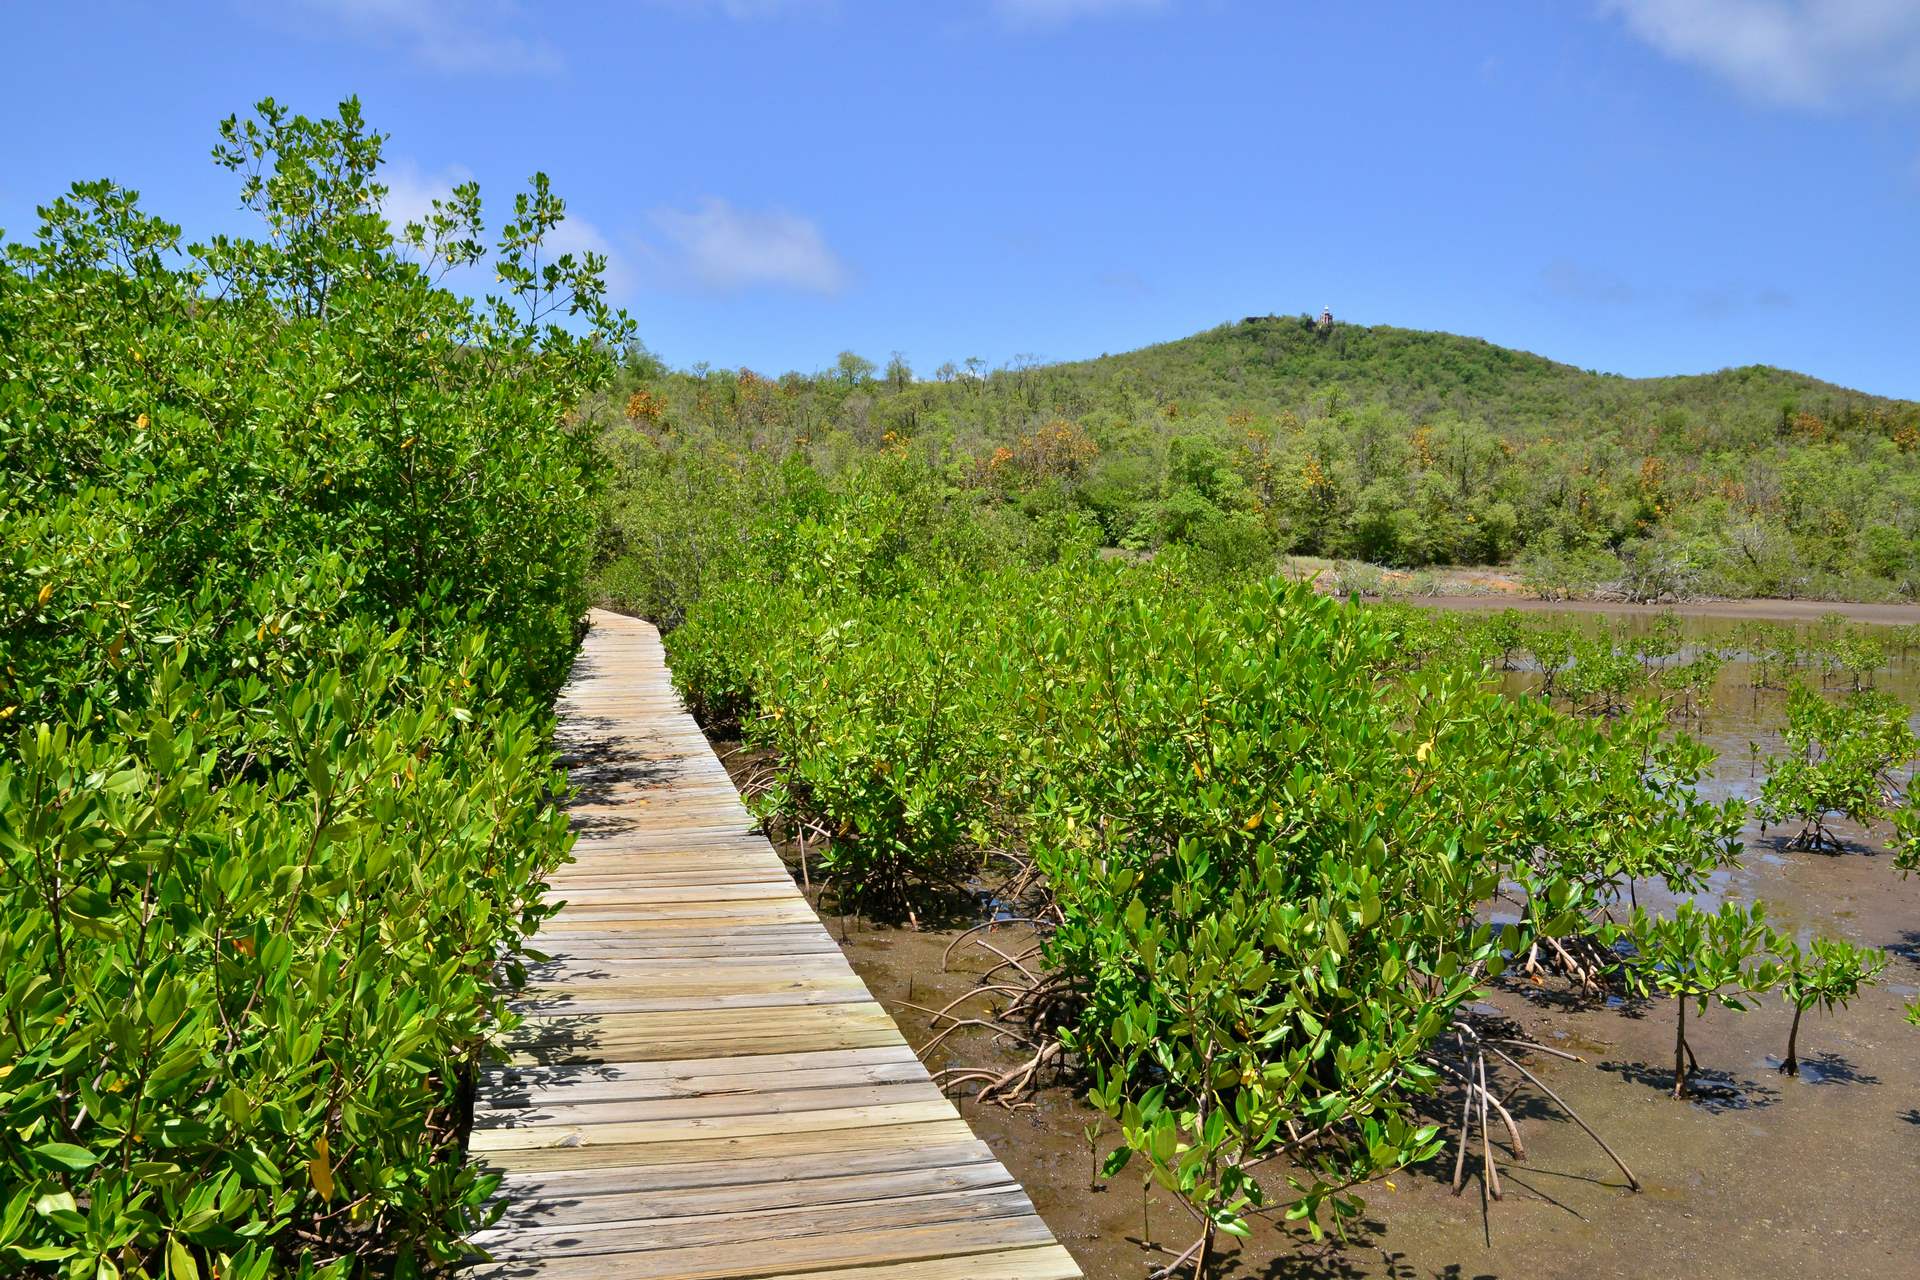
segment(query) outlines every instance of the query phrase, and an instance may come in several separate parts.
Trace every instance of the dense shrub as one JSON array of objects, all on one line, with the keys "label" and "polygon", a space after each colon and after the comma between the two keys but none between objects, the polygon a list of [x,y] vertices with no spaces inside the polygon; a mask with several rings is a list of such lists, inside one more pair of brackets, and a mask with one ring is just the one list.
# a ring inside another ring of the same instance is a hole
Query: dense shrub
[{"label": "dense shrub", "polygon": [[1827,818],[1836,813],[1861,824],[1882,816],[1898,789],[1897,774],[1911,764],[1920,744],[1909,725],[1910,711],[1888,696],[1869,690],[1853,693],[1842,701],[1831,701],[1798,680],[1789,689],[1785,755],[1772,761],[1760,795],[1761,812],[1769,822],[1798,821],[1802,827],[1794,842],[1804,848],[1839,847],[1839,840],[1826,828]]},{"label": "dense shrub", "polygon": [[[1453,335],[1341,324],[1324,333],[1293,318],[1255,317],[1186,338],[1099,360],[1046,366],[944,368],[931,377],[871,376],[850,352],[834,369],[769,377],[742,369],[668,370],[644,354],[628,362],[620,385],[592,406],[615,440],[644,433],[659,474],[686,473],[663,489],[701,490],[708,454],[803,459],[827,475],[866,459],[908,457],[936,469],[1015,529],[1075,511],[1108,547],[1139,551],[1191,546],[1220,566],[1264,576],[1287,554],[1399,567],[1511,563],[1526,586],[1551,599],[1611,593],[1642,601],[1706,594],[1878,599],[1920,592],[1920,406],[1852,392],[1778,369],[1750,368],[1682,378],[1629,379],[1596,374]],[[655,568],[631,561],[635,577],[678,578],[705,562],[699,553]],[[659,528],[658,507],[630,509],[621,526],[642,536]]]},{"label": "dense shrub", "polygon": [[[1240,1231],[1253,1213],[1350,1217],[1355,1185],[1438,1149],[1416,1106],[1440,1079],[1431,1053],[1477,988],[1517,956],[1536,966],[1541,945],[1589,980],[1615,935],[1607,911],[1635,879],[1658,877],[1685,893],[1735,850],[1742,807],[1704,803],[1691,792],[1711,753],[1669,730],[1657,706],[1615,719],[1567,715],[1542,698],[1506,698],[1486,678],[1498,646],[1519,647],[1513,619],[1464,620],[1338,603],[1296,583],[1223,581],[1177,556],[1146,566],[1118,562],[948,573],[909,559],[858,577],[887,584],[881,595],[852,586],[852,562],[804,578],[784,563],[705,598],[668,641],[677,680],[696,704],[736,717],[747,740],[772,751],[776,773],[762,812],[825,840],[825,864],[847,891],[910,905],[997,853],[1037,877],[1044,967],[1032,1002],[1041,1059],[1069,1056],[1094,1077],[1093,1099],[1120,1119],[1125,1148],[1218,1229]],[[820,519],[834,527],[890,504],[847,493]],[[1478,909],[1501,895],[1514,899],[1516,925],[1484,925]],[[1260,1179],[1266,1169],[1287,1169],[1295,1192],[1276,1203]]]},{"label": "dense shrub", "polygon": [[974,675],[985,631],[965,602],[950,596],[889,600],[852,616],[815,615],[777,644],[755,693],[764,714],[748,725],[747,741],[775,752],[783,767],[756,807],[765,818],[828,836],[823,864],[846,898],[887,914],[909,914],[928,891],[963,879],[969,840],[983,816],[989,786]]},{"label": "dense shrub", "polygon": [[541,917],[542,877],[568,855],[547,709],[572,653],[593,529],[594,451],[568,412],[610,369],[603,350],[626,326],[599,304],[601,262],[539,253],[563,210],[539,177],[502,232],[496,266],[505,295],[477,307],[434,285],[437,273],[481,256],[478,190],[464,186],[397,246],[380,214],[380,139],[348,101],[334,120],[291,116],[271,101],[223,126],[216,153],[273,235],[192,245],[109,182],[81,184],[46,208],[36,240],[6,247],[0,282],[0,1062],[0,1264],[82,1275],[248,1276],[354,1270],[357,1258],[409,1271],[453,1253],[490,1189],[459,1157],[460,1085],[485,1037],[508,1020],[496,983]]}]

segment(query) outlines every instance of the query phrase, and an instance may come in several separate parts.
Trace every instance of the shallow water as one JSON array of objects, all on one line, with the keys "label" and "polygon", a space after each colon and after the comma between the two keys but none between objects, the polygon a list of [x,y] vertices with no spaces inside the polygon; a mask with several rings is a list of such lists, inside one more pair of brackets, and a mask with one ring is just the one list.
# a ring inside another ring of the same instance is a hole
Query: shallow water
[{"label": "shallow water", "polygon": [[[1558,984],[1503,983],[1489,993],[1488,1005],[1516,1021],[1525,1036],[1581,1057],[1579,1063],[1540,1057],[1528,1065],[1609,1140],[1644,1183],[1636,1194],[1579,1128],[1532,1085],[1507,1077],[1529,1153],[1519,1162],[1496,1134],[1505,1199],[1488,1201],[1474,1160],[1464,1196],[1449,1194],[1450,1156],[1369,1187],[1366,1210],[1345,1241],[1316,1245],[1302,1232],[1263,1223],[1209,1274],[1224,1277],[1483,1277],[1887,1277],[1920,1277],[1920,1031],[1903,1022],[1902,1004],[1920,989],[1920,876],[1899,878],[1882,846],[1886,833],[1842,826],[1843,851],[1816,854],[1786,848],[1791,832],[1749,824],[1740,866],[1716,873],[1702,900],[1765,899],[1778,926],[1843,936],[1889,951],[1885,977],[1843,1012],[1808,1014],[1800,1032],[1801,1076],[1779,1074],[1790,1014],[1775,996],[1743,1015],[1717,1008],[1688,1024],[1701,1069],[1695,1098],[1670,1099],[1674,1009],[1666,1002],[1575,999]],[[962,1103],[963,1115],[1028,1190],[1038,1210],[1092,1280],[1137,1280],[1169,1255],[1156,1246],[1184,1247],[1193,1235],[1180,1210],[1160,1191],[1145,1192],[1131,1170],[1110,1184],[1092,1177],[1094,1158],[1115,1144],[1100,1120],[1071,1087],[1053,1086],[1020,1111]],[[966,993],[979,973],[1026,943],[1024,927],[1010,923],[985,937],[999,952],[966,943],[942,963],[959,930],[913,932],[846,918],[830,921],[856,969],[916,1046],[934,1038],[926,1012]],[[1750,688],[1747,664],[1729,663],[1704,717],[1686,727],[1720,752],[1707,795],[1751,797],[1764,774],[1748,758],[1780,752],[1785,692]],[[1026,1053],[972,1031],[948,1037],[928,1058],[929,1067],[1013,1067]],[[1897,654],[1875,684],[1912,705],[1920,702],[1920,661]],[[1733,623],[1692,617],[1683,622],[1689,641],[1719,644]],[[1538,676],[1514,672],[1508,686],[1523,693]],[[1656,905],[1658,888],[1640,885],[1641,902]],[[1611,624],[1631,628],[1653,625],[1648,615]]]},{"label": "shallow water", "polygon": [[[1367,1238],[1317,1263],[1240,1274],[1586,1276],[1920,1276],[1920,1217],[1911,1194],[1920,1183],[1920,1031],[1905,1023],[1901,1006],[1920,989],[1920,876],[1902,877],[1892,870],[1887,828],[1836,824],[1844,848],[1833,853],[1789,849],[1793,832],[1748,822],[1739,866],[1715,873],[1699,901],[1709,909],[1725,898],[1765,901],[1776,925],[1884,948],[1890,961],[1881,981],[1845,1010],[1807,1016],[1801,1031],[1801,1075],[1780,1075],[1789,1012],[1776,996],[1743,1014],[1716,1008],[1688,1028],[1708,1086],[1691,1102],[1670,1100],[1673,1007],[1614,996],[1594,1005],[1519,983],[1498,989],[1491,999],[1543,1042],[1583,1054],[1587,1063],[1552,1062],[1537,1071],[1611,1141],[1648,1185],[1639,1195],[1626,1191],[1604,1158],[1548,1104],[1523,1124],[1531,1159],[1507,1177],[1507,1200],[1491,1205],[1451,1196],[1433,1175],[1401,1179],[1397,1191],[1370,1195]],[[1756,796],[1768,757],[1782,751],[1786,691],[1752,688],[1753,664],[1734,660],[1721,672],[1705,715],[1683,727],[1719,753],[1702,793],[1714,798]],[[1890,643],[1890,661],[1872,683],[1913,707],[1920,703],[1920,661]],[[1688,616],[1681,625],[1688,643],[1729,645],[1735,620]],[[1657,610],[1625,615],[1581,614],[1580,625],[1634,636],[1651,627]],[[1537,688],[1538,674],[1515,672],[1504,679],[1515,693]],[[1641,885],[1643,905],[1670,903],[1658,886]],[[1798,674],[1818,687],[1822,675],[1811,669]]]},{"label": "shallow water", "polygon": [[[1704,616],[1679,616],[1682,650],[1651,665],[1656,668],[1684,663],[1706,646],[1729,658],[1696,714],[1674,719],[1674,728],[1702,742],[1717,754],[1710,773],[1697,789],[1708,799],[1756,801],[1767,774],[1769,758],[1783,754],[1788,682],[1796,679],[1837,698],[1853,688],[1851,677],[1809,661],[1793,669],[1756,662],[1737,651],[1739,620]],[[1822,865],[1850,855],[1884,860],[1885,827],[1870,832],[1843,821],[1831,824],[1848,846],[1838,854],[1804,854],[1784,847],[1794,831],[1762,827],[1756,817],[1743,830],[1745,848],[1737,868],[1713,872],[1706,891],[1693,897],[1703,908],[1714,909],[1729,895],[1742,901],[1762,897],[1777,905],[1763,887],[1787,879],[1803,857]],[[1864,685],[1890,695],[1916,711],[1909,722],[1920,731],[1920,652],[1901,649],[1891,629],[1875,628],[1883,632],[1888,654],[1886,665],[1868,675]],[[1533,611],[1545,620],[1568,622],[1593,635],[1610,630],[1624,647],[1656,627],[1661,612],[1607,613],[1597,609],[1573,615],[1542,609]],[[1502,686],[1515,695],[1537,694],[1542,681],[1538,671],[1518,670],[1502,674]],[[1807,642],[1831,630],[1818,621],[1802,621],[1789,628]],[[1798,891],[1784,906],[1791,912],[1797,900],[1803,909],[1814,906]],[[1658,905],[1663,897],[1656,888],[1648,905]],[[1832,914],[1816,909],[1812,914],[1828,920]],[[1912,771],[1902,771],[1900,781],[1910,780]]]}]

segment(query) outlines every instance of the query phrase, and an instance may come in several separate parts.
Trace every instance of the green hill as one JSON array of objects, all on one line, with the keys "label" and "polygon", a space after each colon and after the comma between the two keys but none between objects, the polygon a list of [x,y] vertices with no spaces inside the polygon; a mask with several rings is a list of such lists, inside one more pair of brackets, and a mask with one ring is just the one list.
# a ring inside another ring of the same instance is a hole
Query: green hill
[{"label": "green hill", "polygon": [[1184,399],[1233,401],[1307,409],[1336,389],[1351,403],[1379,402],[1418,417],[1449,410],[1510,428],[1571,419],[1591,420],[1677,407],[1719,422],[1777,420],[1785,403],[1829,416],[1915,407],[1911,403],[1868,395],[1787,370],[1757,364],[1700,375],[1636,378],[1596,372],[1478,339],[1442,332],[1341,324],[1321,333],[1309,316],[1255,317],[1130,352],[1047,367],[1055,378],[1087,387],[1126,386]]},{"label": "green hill", "polygon": [[1286,555],[1309,555],[1398,567],[1515,564],[1545,592],[1615,590],[1637,599],[1709,594],[1873,599],[1920,595],[1920,404],[1850,390],[1790,371],[1754,365],[1697,375],[1637,379],[1595,372],[1473,338],[1385,326],[1317,325],[1308,317],[1253,317],[1174,341],[1090,360],[986,370],[945,365],[929,380],[895,357],[884,370],[849,352],[824,373],[767,378],[744,370],[671,373],[644,355],[632,361],[617,412],[644,428],[656,467],[707,442],[726,468],[737,460],[800,457],[830,478],[883,455],[914,460],[982,505],[1023,554],[1046,556],[1085,542],[1149,550],[1183,543],[1235,570],[1256,570]]}]

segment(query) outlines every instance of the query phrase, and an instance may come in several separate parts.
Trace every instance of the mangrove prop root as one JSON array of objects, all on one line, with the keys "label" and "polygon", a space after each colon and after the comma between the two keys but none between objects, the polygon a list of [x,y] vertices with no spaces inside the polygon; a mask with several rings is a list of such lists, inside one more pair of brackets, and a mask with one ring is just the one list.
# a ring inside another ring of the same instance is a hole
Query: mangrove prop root
[{"label": "mangrove prop root", "polygon": [[942,971],[948,968],[953,951],[964,941],[974,934],[983,930],[991,930],[1003,925],[1022,924],[1036,924],[1034,920],[1022,917],[984,921],[967,929],[950,941],[942,955]]},{"label": "mangrove prop root", "polygon": [[[1484,1101],[1491,1110],[1500,1117],[1508,1133],[1516,1161],[1525,1161],[1527,1157],[1517,1120],[1511,1113],[1503,1099],[1494,1097],[1490,1091],[1486,1091]],[[1434,1059],[1429,1059],[1430,1064],[1448,1076],[1461,1083],[1462,1087],[1476,1094],[1482,1092],[1482,1086],[1475,1082],[1473,1066],[1467,1066],[1465,1075],[1444,1062]],[[1286,1145],[1290,1148],[1299,1145],[1298,1141]],[[1509,1095],[1520,1087],[1517,1081]],[[1325,1130],[1316,1130],[1315,1135]]]},{"label": "mangrove prop root", "polygon": [[1200,1268],[1204,1267],[1204,1256],[1198,1256],[1209,1242],[1209,1233],[1204,1233],[1171,1261],[1153,1269],[1150,1273],[1150,1280],[1167,1280],[1191,1261],[1195,1269],[1194,1273],[1197,1278],[1201,1273]]},{"label": "mangrove prop root", "polygon": [[1576,940],[1571,947],[1561,939],[1549,938],[1544,940],[1551,952],[1557,967],[1587,994],[1597,994],[1606,989],[1605,974],[1608,960],[1599,954],[1576,956],[1574,950],[1597,953],[1600,949],[1588,939]]},{"label": "mangrove prop root", "polygon": [[1576,1054],[1527,1040],[1502,1037],[1485,1037],[1486,1042],[1492,1044],[1504,1044],[1545,1053],[1572,1062],[1585,1062],[1584,1058]]},{"label": "mangrove prop root", "polygon": [[942,1030],[916,1051],[922,1059],[952,1033],[968,1026],[977,1026],[1009,1037],[1022,1043],[1032,1043],[1017,1030],[990,1019],[966,1018],[954,1020],[951,1025]]},{"label": "mangrove prop root", "polygon": [[1488,1191],[1493,1200],[1500,1200],[1502,1193],[1491,1138],[1487,1107],[1488,1093],[1486,1082],[1484,1053],[1476,1053],[1478,1078],[1477,1087],[1479,1102],[1479,1124],[1482,1139],[1484,1167],[1488,1182]]},{"label": "mangrove prop root", "polygon": [[1041,1047],[1025,1062],[1002,1074],[981,1088],[975,1096],[975,1102],[997,1102],[1009,1106],[1032,1105],[1021,1100],[1032,1092],[1039,1073],[1045,1066],[1058,1060],[1062,1050],[1058,1041],[1051,1041]]},{"label": "mangrove prop root", "polygon": [[967,1000],[992,993],[1009,993],[1017,998],[1026,994],[1028,989],[1004,984],[985,984],[971,988],[936,1010],[905,1001],[901,1002],[903,1007],[927,1014],[934,1020],[949,1019],[955,1017],[950,1011]]},{"label": "mangrove prop root", "polygon": [[1036,975],[1017,959],[1008,955],[1003,951],[980,938],[974,938],[974,943],[1000,956],[1002,960],[1018,969],[1029,981],[1038,982]]},{"label": "mangrove prop root", "polygon": [[1470,1140],[1474,1090],[1470,1081],[1466,1081],[1463,1088],[1462,1111],[1456,1149],[1456,1156],[1451,1184],[1452,1195],[1459,1196],[1463,1189],[1467,1146]]},{"label": "mangrove prop root", "polygon": [[1639,1182],[1631,1170],[1605,1140],[1559,1095],[1516,1059],[1497,1048],[1489,1048],[1492,1052],[1517,1070],[1537,1087],[1592,1138],[1626,1178],[1630,1189],[1637,1192],[1641,1189]]},{"label": "mangrove prop root", "polygon": [[1011,967],[1021,967],[1023,961],[1031,959],[1039,954],[1040,949],[1037,945],[1023,952],[1017,957],[1004,959],[983,972],[980,976],[980,980],[984,981],[993,977],[1001,970]]}]

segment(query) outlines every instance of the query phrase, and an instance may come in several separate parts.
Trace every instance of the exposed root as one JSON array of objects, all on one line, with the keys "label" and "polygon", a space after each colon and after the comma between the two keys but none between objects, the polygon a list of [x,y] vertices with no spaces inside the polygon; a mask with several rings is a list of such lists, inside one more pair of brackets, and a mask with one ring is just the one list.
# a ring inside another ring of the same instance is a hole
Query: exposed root
[{"label": "exposed root", "polygon": [[972,1018],[954,1019],[951,1024],[939,1032],[916,1052],[923,1058],[954,1032],[969,1026],[975,1026],[1007,1036],[1023,1043],[1030,1043],[1022,1033],[1016,1029],[990,1019]]},{"label": "exposed root", "polygon": [[984,930],[990,930],[1004,925],[1019,924],[1033,924],[1037,922],[1029,918],[1019,917],[986,921],[972,926],[955,937],[942,952],[942,972],[947,970],[954,950],[965,940],[974,934]]},{"label": "exposed root", "polygon": [[1577,935],[1567,938],[1535,938],[1521,970],[1537,983],[1549,968],[1565,976],[1586,995],[1600,995],[1608,989],[1610,971],[1614,964],[1613,954],[1588,935]]},{"label": "exposed root", "polygon": [[1482,1037],[1487,1043],[1507,1045],[1544,1053],[1574,1062],[1585,1062],[1584,1058],[1576,1054],[1527,1040],[1504,1037]]},{"label": "exposed root", "polygon": [[1814,823],[1803,829],[1788,845],[1789,849],[1806,852],[1841,851],[1844,847],[1841,841],[1830,833],[1820,823]]},{"label": "exposed root", "polygon": [[1641,1188],[1638,1180],[1625,1163],[1593,1128],[1586,1123],[1570,1105],[1527,1068],[1510,1055],[1488,1044],[1488,1050],[1518,1071],[1543,1092],[1586,1132],[1621,1171],[1631,1189],[1637,1192]]},{"label": "exposed root", "polygon": [[1052,1040],[1044,1044],[1024,1063],[998,1076],[974,1095],[977,1103],[996,1102],[1010,1106],[1030,1105],[1024,1099],[1034,1090],[1039,1072],[1048,1065],[1058,1061],[1063,1051],[1059,1041]]},{"label": "exposed root", "polygon": [[[965,940],[996,954],[1000,961],[979,978],[977,984],[939,1009],[924,1009],[939,1032],[919,1051],[923,1056],[961,1026],[979,1026],[993,1031],[1005,1042],[1025,1046],[1031,1053],[1013,1067],[962,1065],[934,1073],[944,1089],[970,1083],[981,1086],[971,1095],[976,1102],[993,1103],[1015,1109],[1033,1105],[1029,1100],[1039,1086],[1042,1074],[1050,1067],[1058,1069],[1066,1054],[1058,1032],[1073,1021],[1078,998],[1074,985],[1060,973],[1035,972],[1026,962],[1039,950],[1038,946],[1014,956],[979,937],[981,925],[952,940],[947,956]],[[990,1019],[962,1017],[958,1011],[970,998],[993,996],[994,1012]]]},{"label": "exposed root", "polygon": [[1624,1176],[1631,1190],[1640,1190],[1638,1179],[1610,1145],[1558,1094],[1501,1045],[1544,1052],[1572,1061],[1583,1061],[1579,1056],[1521,1039],[1485,1036],[1470,1023],[1464,1020],[1456,1024],[1453,1040],[1457,1056],[1452,1062],[1430,1057],[1428,1062],[1462,1087],[1461,1110],[1450,1188],[1456,1196],[1464,1190],[1467,1157],[1477,1123],[1484,1175],[1484,1192],[1490,1200],[1502,1199],[1497,1156],[1491,1140],[1491,1117],[1497,1115],[1508,1134],[1515,1162],[1527,1159],[1518,1119],[1492,1090],[1488,1054],[1511,1067],[1544,1094],[1597,1143]]},{"label": "exposed root", "polygon": [[1008,955],[1003,951],[982,939],[976,937],[973,941],[978,945],[1000,956],[1005,963],[1019,969],[1029,980],[1037,983],[1039,980],[1036,975],[1017,959]]},{"label": "exposed root", "polygon": [[1016,957],[1005,959],[983,972],[980,976],[981,982],[990,979],[1003,969],[1022,966],[1023,962],[1035,958],[1039,953],[1040,947],[1036,945]]},{"label": "exposed root", "polygon": [[1149,1274],[1150,1280],[1167,1280],[1195,1259],[1200,1252],[1209,1242],[1209,1237],[1203,1234],[1171,1261],[1153,1269]]},{"label": "exposed root", "polygon": [[1473,1078],[1462,1074],[1447,1064],[1437,1060],[1430,1063],[1470,1091],[1478,1099],[1484,1092],[1484,1105],[1499,1117],[1508,1133],[1515,1160],[1524,1162],[1527,1158],[1525,1147],[1516,1118],[1512,1115],[1506,1104],[1511,1095],[1512,1089],[1506,1098],[1496,1098],[1485,1091],[1483,1086],[1477,1079],[1477,1067]]}]

